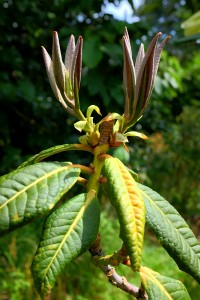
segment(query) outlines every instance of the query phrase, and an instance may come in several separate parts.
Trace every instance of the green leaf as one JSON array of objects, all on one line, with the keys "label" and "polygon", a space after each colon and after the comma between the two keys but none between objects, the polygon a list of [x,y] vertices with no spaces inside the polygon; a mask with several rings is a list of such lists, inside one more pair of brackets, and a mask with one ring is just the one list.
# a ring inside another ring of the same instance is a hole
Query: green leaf
[{"label": "green leaf", "polygon": [[145,206],[136,182],[122,162],[116,158],[109,158],[105,160],[104,167],[104,172],[107,179],[109,196],[112,204],[115,208],[117,212],[119,218],[120,226],[120,236],[124,242],[127,252],[130,257],[132,270],[136,271],[139,269],[141,261],[141,254],[142,250],[143,240],[145,221]]},{"label": "green leaf", "polygon": [[142,278],[142,283],[148,295],[148,299],[151,300],[158,300],[156,299],[163,300],[189,300],[191,299],[185,287],[180,281],[164,276],[160,275],[160,274],[146,267],[142,267],[140,270],[141,280]]},{"label": "green leaf", "polygon": [[93,153],[93,151],[91,147],[78,144],[62,144],[64,145],[60,145],[52,147],[42,151],[39,153],[31,157],[26,161],[19,166],[19,168],[20,168],[33,164],[37,163],[52,155],[62,152],[67,151],[74,150],[78,150],[87,151]]},{"label": "green leaf", "polygon": [[134,179],[136,181],[138,181],[138,174],[131,169],[130,170],[127,166],[127,169],[131,175]]},{"label": "green leaf", "polygon": [[89,248],[95,239],[98,232],[100,217],[100,211],[99,202],[95,195],[95,191],[91,190],[86,194],[81,194],[73,198],[54,211],[48,218],[44,226],[43,232],[43,236],[38,249],[32,265],[32,270],[35,282],[40,293],[44,297],[51,289],[54,285],[58,276],[67,264],[79,256]]},{"label": "green leaf", "polygon": [[82,132],[82,130],[84,130],[87,126],[87,121],[86,120],[84,121],[79,121],[74,124],[74,126],[78,131]]},{"label": "green leaf", "polygon": [[128,142],[128,140],[126,136],[125,135],[118,132],[116,132],[115,135],[115,140],[116,142],[120,142],[124,143]]},{"label": "green leaf", "polygon": [[121,114],[115,113],[109,113],[106,117],[106,119],[109,118],[109,120],[123,120],[123,116],[119,115]]},{"label": "green leaf", "polygon": [[162,245],[167,251],[171,257],[175,260],[180,269],[188,273],[200,283],[200,246],[196,238],[191,230],[185,221],[180,215],[176,209],[167,201],[157,193],[149,188],[143,185],[139,184],[139,187],[146,206],[146,214],[147,222],[157,237],[160,241]]},{"label": "green leaf", "polygon": [[90,105],[87,110],[86,114],[88,122],[90,121],[90,119],[91,115],[94,110],[98,113],[97,114],[101,115],[101,113],[99,107],[95,105]]},{"label": "green leaf", "polygon": [[78,178],[80,173],[80,169],[69,166],[69,163],[45,162],[18,169],[0,178],[0,232],[4,232],[23,224],[31,220],[35,217],[43,214],[51,210],[61,197],[74,185]]},{"label": "green leaf", "polygon": [[138,137],[142,139],[148,139],[148,137],[142,133],[140,133],[135,131],[131,131],[124,134],[124,136],[128,137],[129,136],[134,137]]},{"label": "green leaf", "polygon": [[[130,155],[129,151],[128,151],[122,146],[118,147],[115,147],[113,150],[113,156],[119,159],[122,163],[126,164],[129,163],[130,159]],[[135,180],[134,176],[133,177]]]}]

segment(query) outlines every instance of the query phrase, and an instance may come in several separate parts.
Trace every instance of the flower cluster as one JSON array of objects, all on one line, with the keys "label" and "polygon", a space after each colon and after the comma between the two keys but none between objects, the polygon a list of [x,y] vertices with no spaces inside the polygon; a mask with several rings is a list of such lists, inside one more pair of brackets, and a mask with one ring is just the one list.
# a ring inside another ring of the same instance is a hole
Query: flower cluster
[{"label": "flower cluster", "polygon": [[158,47],[156,47],[159,36],[163,34],[159,32],[153,39],[150,43],[145,55],[144,46],[143,44],[140,45],[136,60],[134,65],[132,57],[132,51],[129,37],[127,29],[126,29],[122,40],[123,46],[124,63],[123,78],[124,90],[125,96],[125,100],[124,121],[122,125],[121,131],[124,132],[130,127],[133,126],[142,115],[147,105],[153,89],[154,82],[158,68],[159,63],[162,50],[166,43],[170,38],[168,35]]},{"label": "flower cluster", "polygon": [[79,97],[79,93],[81,77],[82,65],[82,48],[83,40],[81,36],[78,39],[77,44],[75,44],[75,40],[72,34],[70,38],[67,46],[64,63],[62,60],[59,41],[57,32],[53,32],[53,41],[52,60],[44,47],[42,47],[44,60],[49,80],[53,91],[56,98],[69,113],[76,116],[79,119],[85,119],[83,115],[80,110]]},{"label": "flower cluster", "polygon": [[124,63],[123,74],[123,80],[125,99],[125,103],[124,114],[121,116],[115,113],[110,113],[97,124],[94,123],[91,115],[94,110],[101,115],[99,108],[93,104],[87,109],[86,118],[80,109],[79,98],[79,93],[81,77],[82,63],[82,50],[83,40],[80,35],[76,44],[73,34],[70,38],[67,47],[64,62],[62,60],[58,36],[57,32],[53,32],[53,43],[52,60],[43,46],[43,55],[47,72],[52,89],[56,98],[68,112],[76,117],[79,121],[74,124],[76,129],[85,131],[86,135],[79,141],[95,146],[105,140],[101,132],[107,123],[112,124],[112,128],[109,127],[110,138],[106,137],[106,143],[110,141],[110,145],[116,145],[127,142],[127,136],[137,136],[143,138],[148,138],[144,135],[135,131],[125,132],[141,118],[148,103],[151,95],[160,59],[161,53],[166,43],[171,38],[168,36],[157,46],[158,39],[161,34],[160,32],[152,39],[146,52],[144,50],[144,45],[141,43],[136,59],[135,66],[132,57],[132,51],[129,36],[126,28],[122,39]]}]

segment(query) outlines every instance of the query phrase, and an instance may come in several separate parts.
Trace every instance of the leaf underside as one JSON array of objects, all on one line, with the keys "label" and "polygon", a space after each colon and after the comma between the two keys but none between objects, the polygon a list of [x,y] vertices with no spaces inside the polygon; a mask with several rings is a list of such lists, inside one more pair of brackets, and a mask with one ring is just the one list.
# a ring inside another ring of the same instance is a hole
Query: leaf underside
[{"label": "leaf underside", "polygon": [[147,222],[163,246],[169,254],[175,261],[181,270],[185,271],[189,274],[200,283],[200,246],[196,238],[191,230],[185,221],[180,215],[176,209],[167,201],[157,193],[144,185],[138,184],[139,187],[146,206],[146,218]]},{"label": "leaf underside", "polygon": [[88,194],[81,194],[73,198],[54,211],[48,218],[43,229],[43,235],[38,249],[32,265],[32,271],[36,285],[43,298],[48,293],[54,285],[57,277],[67,264],[76,258],[90,247],[92,242],[94,241],[98,232],[100,217],[100,211],[98,199],[95,196],[95,192],[91,190]]},{"label": "leaf underside", "polygon": [[141,260],[141,256],[143,241],[144,230],[145,222],[145,206],[136,182],[127,169],[121,162],[118,158],[109,158],[105,160],[104,167],[105,176],[107,177],[109,196],[112,204],[115,208],[117,212],[119,218],[120,226],[120,235],[125,245],[127,253],[130,257],[131,263],[133,270],[137,271],[140,266]]},{"label": "leaf underside", "polygon": [[52,155],[66,151],[75,150],[85,150],[89,152],[91,152],[90,147],[86,147],[84,146],[81,148],[79,144],[62,144],[64,145],[60,145],[56,146],[46,149],[35,155],[31,157],[20,165],[19,168],[20,168],[33,164],[37,163]]},{"label": "leaf underside", "polygon": [[0,178],[0,233],[5,232],[16,227],[24,224],[36,217],[45,213],[52,209],[62,196],[74,185],[78,178],[80,173],[80,169],[69,167],[69,163],[48,162],[44,162],[18,169]]},{"label": "leaf underside", "polygon": [[160,274],[148,268],[144,267],[143,266],[140,270],[141,280],[142,278],[142,283],[148,295],[148,299],[151,300],[189,300],[191,299],[185,287],[180,281],[164,276],[160,275]]}]

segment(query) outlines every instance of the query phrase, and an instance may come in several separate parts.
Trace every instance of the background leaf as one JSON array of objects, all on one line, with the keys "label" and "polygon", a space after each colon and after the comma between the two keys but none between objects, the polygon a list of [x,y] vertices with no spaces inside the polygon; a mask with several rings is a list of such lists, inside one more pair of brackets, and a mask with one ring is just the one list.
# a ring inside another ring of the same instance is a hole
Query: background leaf
[{"label": "background leaf", "polygon": [[176,209],[167,201],[157,193],[149,188],[143,185],[139,184],[141,191],[146,207],[146,214],[147,222],[157,237],[160,241],[162,245],[176,262],[180,269],[186,272],[196,279],[200,283],[200,246],[196,238],[191,230],[185,221],[180,215]]},{"label": "background leaf", "polygon": [[52,209],[57,202],[75,183],[80,173],[79,168],[69,168],[69,163],[48,162],[44,162],[18,169],[0,178],[0,232],[6,231],[33,219],[35,217],[43,214]]},{"label": "background leaf", "polygon": [[100,212],[98,199],[95,197],[95,193],[92,189],[88,194],[81,194],[73,198],[54,211],[48,218],[44,226],[42,239],[32,265],[32,269],[34,278],[39,291],[44,297],[54,285],[57,277],[67,264],[79,256],[79,255],[87,250],[95,239],[98,232],[100,217]]},{"label": "background leaf", "polygon": [[190,297],[185,287],[180,281],[164,276],[160,275],[159,273],[155,272],[150,269],[146,267],[142,267],[140,270],[141,280],[142,278],[142,284],[143,284],[148,295],[148,299],[151,300],[158,300],[156,299],[163,300],[190,300]]}]

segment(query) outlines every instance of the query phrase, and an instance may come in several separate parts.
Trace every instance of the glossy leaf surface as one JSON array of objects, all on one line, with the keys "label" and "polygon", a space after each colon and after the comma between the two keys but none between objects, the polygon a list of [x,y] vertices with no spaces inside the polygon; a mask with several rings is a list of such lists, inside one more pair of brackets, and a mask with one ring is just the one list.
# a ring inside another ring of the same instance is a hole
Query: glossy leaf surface
[{"label": "glossy leaf surface", "polygon": [[162,245],[167,251],[171,257],[175,260],[180,269],[188,273],[193,277],[200,283],[200,246],[196,238],[191,230],[185,221],[180,215],[176,209],[167,201],[157,193],[149,188],[143,185],[139,184],[139,187],[146,206],[147,215],[146,216],[147,222],[160,241]]},{"label": "glossy leaf surface", "polygon": [[121,161],[116,158],[109,158],[105,160],[104,167],[104,171],[107,178],[108,183],[108,187],[110,200],[117,212],[119,218],[120,226],[120,236],[124,242],[127,252],[130,257],[131,263],[133,270],[137,270],[140,266],[143,241],[144,228],[145,224],[145,206],[139,190],[137,185],[134,179],[126,168]]},{"label": "glossy leaf surface", "polygon": [[144,267],[143,266],[140,270],[140,274],[141,276],[142,282],[148,295],[148,299],[151,300],[158,300],[156,299],[163,300],[189,300],[191,299],[185,287],[180,281],[164,276],[163,276],[156,272],[148,268]]},{"label": "glossy leaf surface", "polygon": [[67,264],[79,256],[79,255],[87,250],[95,239],[98,232],[100,217],[100,212],[98,199],[95,197],[95,193],[92,189],[88,194],[81,194],[73,198],[54,211],[48,218],[44,226],[42,239],[33,262],[32,269],[34,279],[40,293],[44,298],[54,285],[57,277]]},{"label": "glossy leaf surface", "polygon": [[60,198],[74,185],[78,178],[80,173],[80,169],[69,167],[69,163],[44,162],[18,169],[0,178],[0,232],[3,232],[25,223],[31,220],[35,217],[43,214],[51,210]]}]

